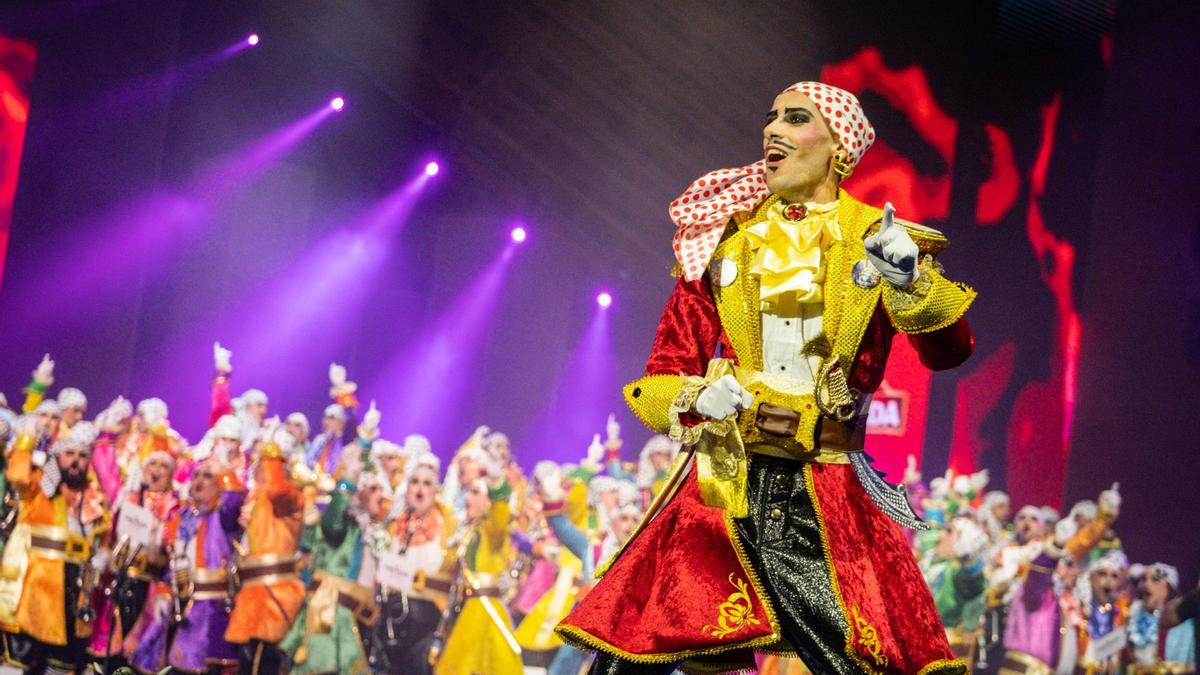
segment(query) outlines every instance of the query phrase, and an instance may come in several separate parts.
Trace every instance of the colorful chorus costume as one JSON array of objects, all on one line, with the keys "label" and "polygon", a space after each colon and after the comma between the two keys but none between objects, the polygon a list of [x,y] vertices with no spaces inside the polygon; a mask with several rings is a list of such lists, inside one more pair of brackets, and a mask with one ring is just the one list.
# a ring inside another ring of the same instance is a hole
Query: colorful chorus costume
[{"label": "colorful chorus costume", "polygon": [[[923,255],[918,279],[902,288],[868,274],[864,238],[880,226],[883,213],[839,189],[836,203],[785,204],[766,188],[764,161],[744,167],[715,171],[697,180],[672,206],[681,276],[662,316],[644,377],[625,387],[627,403],[650,428],[685,443],[671,477],[629,543],[598,573],[604,576],[557,629],[567,642],[600,652],[595,672],[657,672],[646,664],[712,672],[754,668],[753,651],[797,652],[814,673],[956,673],[966,669],[950,652],[938,614],[900,527],[883,510],[902,520],[895,501],[904,493],[883,483],[864,461],[865,410],[882,377],[893,338],[903,332],[929,369],[954,368],[971,354],[974,340],[963,316],[975,292],[945,279],[933,258],[947,243],[935,230],[900,221]],[[853,95],[827,85],[805,82],[791,87],[811,97],[855,163],[875,136]],[[753,404],[728,421],[703,420],[691,412],[704,387],[729,373],[754,396]],[[806,345],[783,357],[773,342],[790,331]],[[793,379],[789,366],[811,368],[811,382]],[[768,304],[768,284],[781,292]]]}]

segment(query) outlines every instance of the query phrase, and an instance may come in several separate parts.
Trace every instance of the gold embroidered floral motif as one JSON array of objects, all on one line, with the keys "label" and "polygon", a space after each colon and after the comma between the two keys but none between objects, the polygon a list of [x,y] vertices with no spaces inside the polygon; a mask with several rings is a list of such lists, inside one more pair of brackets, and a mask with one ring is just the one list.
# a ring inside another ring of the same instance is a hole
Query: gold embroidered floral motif
[{"label": "gold embroidered floral motif", "polygon": [[888,667],[888,656],[882,653],[884,647],[879,640],[876,628],[860,615],[856,605],[852,610],[858,644],[862,646],[872,658],[877,666]]},{"label": "gold embroidered floral motif", "polygon": [[717,638],[722,638],[735,633],[750,625],[757,625],[761,622],[754,617],[752,601],[749,595],[746,581],[735,577],[735,573],[731,573],[728,580],[737,590],[728,596],[727,600],[718,606],[718,616],[717,625],[707,625],[702,628],[702,632]]}]

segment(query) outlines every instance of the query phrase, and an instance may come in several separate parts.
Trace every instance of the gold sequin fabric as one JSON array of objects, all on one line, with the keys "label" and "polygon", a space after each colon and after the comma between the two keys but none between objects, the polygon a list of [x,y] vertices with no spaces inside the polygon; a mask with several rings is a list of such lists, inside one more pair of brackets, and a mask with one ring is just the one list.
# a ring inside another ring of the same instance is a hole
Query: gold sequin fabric
[{"label": "gold sequin fabric", "polygon": [[683,379],[678,375],[649,375],[624,386],[623,393],[628,405],[647,427],[659,433],[667,433],[671,426],[671,422],[668,411],[679,395],[683,386]]},{"label": "gold sequin fabric", "polygon": [[910,287],[901,289],[885,283],[880,285],[883,289],[883,301],[894,326],[901,332],[915,334],[930,332],[952,325],[965,313],[976,297],[976,292],[966,285],[949,281],[931,264],[922,263],[919,279]]}]

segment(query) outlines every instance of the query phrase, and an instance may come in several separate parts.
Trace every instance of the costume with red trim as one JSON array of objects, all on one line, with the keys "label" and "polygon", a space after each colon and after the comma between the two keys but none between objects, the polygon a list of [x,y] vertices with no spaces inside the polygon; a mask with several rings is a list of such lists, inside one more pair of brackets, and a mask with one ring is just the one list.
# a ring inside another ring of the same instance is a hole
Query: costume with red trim
[{"label": "costume with red trim", "polygon": [[[753,651],[798,652],[814,672],[964,673],[965,667],[950,651],[937,611],[901,530],[903,491],[883,483],[865,463],[862,445],[870,396],[881,382],[893,337],[903,331],[927,367],[936,370],[956,367],[972,353],[974,340],[963,316],[975,292],[944,278],[933,257],[947,245],[944,236],[929,228],[899,221],[922,255],[915,281],[900,287],[870,276],[864,240],[886,221],[882,210],[860,203],[841,189],[835,204],[812,204],[787,217],[803,229],[807,218],[823,218],[815,285],[818,335],[805,341],[804,356],[814,365],[806,391],[768,370],[765,331],[809,318],[772,306],[769,320],[764,288],[771,263],[762,252],[779,244],[771,233],[786,205],[765,190],[761,163],[700,178],[679,200],[723,219],[716,235],[673,211],[681,233],[676,240],[682,274],[662,316],[644,377],[624,388],[627,402],[647,425],[686,444],[663,490],[628,544],[597,573],[604,577],[556,629],[568,643],[602,652],[595,672],[625,672],[614,663],[661,664],[693,671],[727,671],[754,668]],[[707,386],[728,374],[754,396],[754,404],[727,420],[701,419],[696,401]],[[820,105],[822,91],[830,101],[856,101],[849,94],[816,82],[794,86]]]}]

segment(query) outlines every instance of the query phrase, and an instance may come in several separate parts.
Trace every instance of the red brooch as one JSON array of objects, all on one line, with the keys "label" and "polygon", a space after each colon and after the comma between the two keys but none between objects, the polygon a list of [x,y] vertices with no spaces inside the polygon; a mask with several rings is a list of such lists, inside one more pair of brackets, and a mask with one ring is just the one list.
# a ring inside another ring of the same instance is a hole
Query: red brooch
[{"label": "red brooch", "polygon": [[797,222],[803,219],[807,214],[807,210],[805,206],[801,204],[793,203],[785,206],[783,210],[783,214],[786,219],[790,221]]}]

